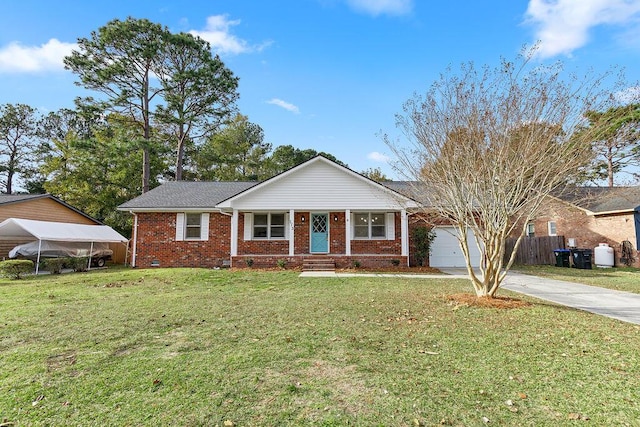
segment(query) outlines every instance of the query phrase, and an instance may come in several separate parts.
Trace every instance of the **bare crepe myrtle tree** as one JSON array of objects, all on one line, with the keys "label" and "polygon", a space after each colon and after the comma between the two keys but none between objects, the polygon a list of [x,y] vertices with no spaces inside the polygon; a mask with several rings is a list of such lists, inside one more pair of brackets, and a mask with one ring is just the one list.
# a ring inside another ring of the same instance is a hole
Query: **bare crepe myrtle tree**
[{"label": "bare crepe myrtle tree", "polygon": [[[399,159],[396,166],[399,173],[414,183],[414,193],[425,202],[425,212],[451,222],[455,229],[471,282],[478,296],[494,297],[513,262],[528,221],[534,218],[544,200],[567,185],[591,160],[590,142],[592,137],[583,114],[588,110],[604,111],[603,106],[612,99],[602,88],[610,75],[590,75],[579,77],[565,74],[561,63],[550,66],[534,65],[532,58],[533,50],[526,50],[513,62],[502,60],[499,66],[477,68],[471,63],[462,65],[458,74],[448,68],[423,96],[416,95],[405,103],[403,113],[396,115],[396,124],[406,138],[393,140],[388,136],[383,137]],[[483,258],[479,273],[471,267],[467,231],[472,231]],[[514,251],[505,258],[505,238],[518,235]]]}]

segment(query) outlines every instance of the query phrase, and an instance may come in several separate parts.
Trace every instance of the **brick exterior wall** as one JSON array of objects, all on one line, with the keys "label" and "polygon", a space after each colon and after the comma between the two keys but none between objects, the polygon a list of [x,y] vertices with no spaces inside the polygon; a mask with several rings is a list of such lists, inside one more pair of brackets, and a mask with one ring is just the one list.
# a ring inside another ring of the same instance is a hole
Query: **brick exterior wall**
[{"label": "brick exterior wall", "polygon": [[165,267],[204,267],[211,268],[221,266],[224,260],[229,260],[230,248],[231,224],[229,216],[211,212],[209,220],[209,241],[176,241],[176,213],[139,213],[138,218],[136,253],[136,267],[146,268],[154,266]]},{"label": "brick exterior wall", "polygon": [[[211,212],[209,222],[209,241],[176,241],[176,213],[138,213],[136,266],[142,268],[155,266],[164,267],[218,267],[230,259],[231,218],[227,215]],[[329,212],[329,238],[330,252],[328,256],[334,259],[339,268],[351,267],[356,260],[362,267],[381,268],[394,265],[394,260],[398,260],[402,266],[407,266],[407,257],[401,257],[401,234],[400,213],[395,213],[395,240],[351,240],[351,257],[345,255],[346,250],[345,235],[346,231],[345,212]],[[247,267],[246,259],[252,259],[253,267],[276,267],[279,260],[285,260],[288,267],[301,266],[304,258],[310,255],[310,212],[296,212],[294,216],[294,234],[295,256],[289,257],[289,240],[244,240],[244,215],[240,212],[238,222],[238,255],[232,261],[233,267]]]},{"label": "brick exterior wall", "polygon": [[575,238],[577,247],[582,248],[593,249],[601,243],[606,243],[614,249],[614,257],[616,266],[620,266],[621,242],[628,239],[635,249],[634,254],[635,262],[633,266],[640,267],[640,254],[635,247],[636,241],[633,213],[602,216],[592,216],[574,206],[560,201],[554,200],[548,204],[534,222],[535,236],[548,236],[548,221],[556,221],[556,234],[564,237],[567,244],[571,238]]}]

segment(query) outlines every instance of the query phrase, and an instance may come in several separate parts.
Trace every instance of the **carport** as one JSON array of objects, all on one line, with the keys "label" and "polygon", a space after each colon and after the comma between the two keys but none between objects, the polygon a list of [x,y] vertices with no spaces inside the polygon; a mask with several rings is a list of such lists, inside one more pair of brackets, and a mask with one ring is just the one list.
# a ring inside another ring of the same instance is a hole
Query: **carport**
[{"label": "carport", "polygon": [[38,273],[40,258],[40,251],[43,241],[60,242],[81,242],[90,244],[89,257],[89,267],[91,263],[91,255],[94,243],[121,243],[126,244],[128,240],[110,227],[105,225],[91,225],[41,221],[16,218],[8,218],[0,224],[0,240],[21,240],[31,239],[39,241],[36,265],[36,274]]}]

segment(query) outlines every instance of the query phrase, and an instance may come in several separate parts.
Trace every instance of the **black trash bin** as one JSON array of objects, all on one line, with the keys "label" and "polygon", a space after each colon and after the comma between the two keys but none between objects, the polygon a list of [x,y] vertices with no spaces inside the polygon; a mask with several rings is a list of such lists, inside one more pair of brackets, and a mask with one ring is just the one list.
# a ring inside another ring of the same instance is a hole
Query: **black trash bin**
[{"label": "black trash bin", "polygon": [[591,249],[583,249],[577,248],[571,250],[571,253],[573,261],[573,267],[580,269],[591,269],[592,267],[591,261],[593,252]]},{"label": "black trash bin", "polygon": [[556,263],[555,265],[558,267],[570,267],[570,250],[566,249],[556,249],[552,252],[554,252]]}]

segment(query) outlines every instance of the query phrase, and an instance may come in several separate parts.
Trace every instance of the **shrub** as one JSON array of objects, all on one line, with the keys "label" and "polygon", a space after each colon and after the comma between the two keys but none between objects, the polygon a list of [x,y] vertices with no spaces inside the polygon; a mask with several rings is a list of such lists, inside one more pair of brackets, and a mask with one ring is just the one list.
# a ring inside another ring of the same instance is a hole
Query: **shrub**
[{"label": "shrub", "polygon": [[251,267],[253,265],[254,261],[252,258],[247,258],[246,260],[245,258],[245,262],[247,266],[247,267]]},{"label": "shrub", "polygon": [[82,272],[87,271],[88,267],[89,258],[87,257],[75,257],[71,258],[68,258],[66,265],[73,269],[76,272]]},{"label": "shrub", "polygon": [[0,276],[12,279],[21,279],[23,274],[29,273],[34,270],[34,265],[33,261],[27,260],[8,260],[0,262]]},{"label": "shrub", "polygon": [[287,261],[284,259],[278,259],[277,262],[277,266],[281,269],[285,269]]},{"label": "shrub", "polygon": [[424,266],[428,258],[431,251],[431,245],[436,236],[432,229],[429,227],[424,226],[422,227],[418,227],[413,230],[412,235],[415,246],[415,250],[414,254],[416,261],[419,266]]},{"label": "shrub", "polygon": [[361,264],[360,261],[356,260],[353,260],[352,263],[353,267],[356,268],[360,268]]},{"label": "shrub", "polygon": [[46,258],[43,262],[45,268],[52,274],[60,274],[63,267],[68,259],[66,258]]}]

